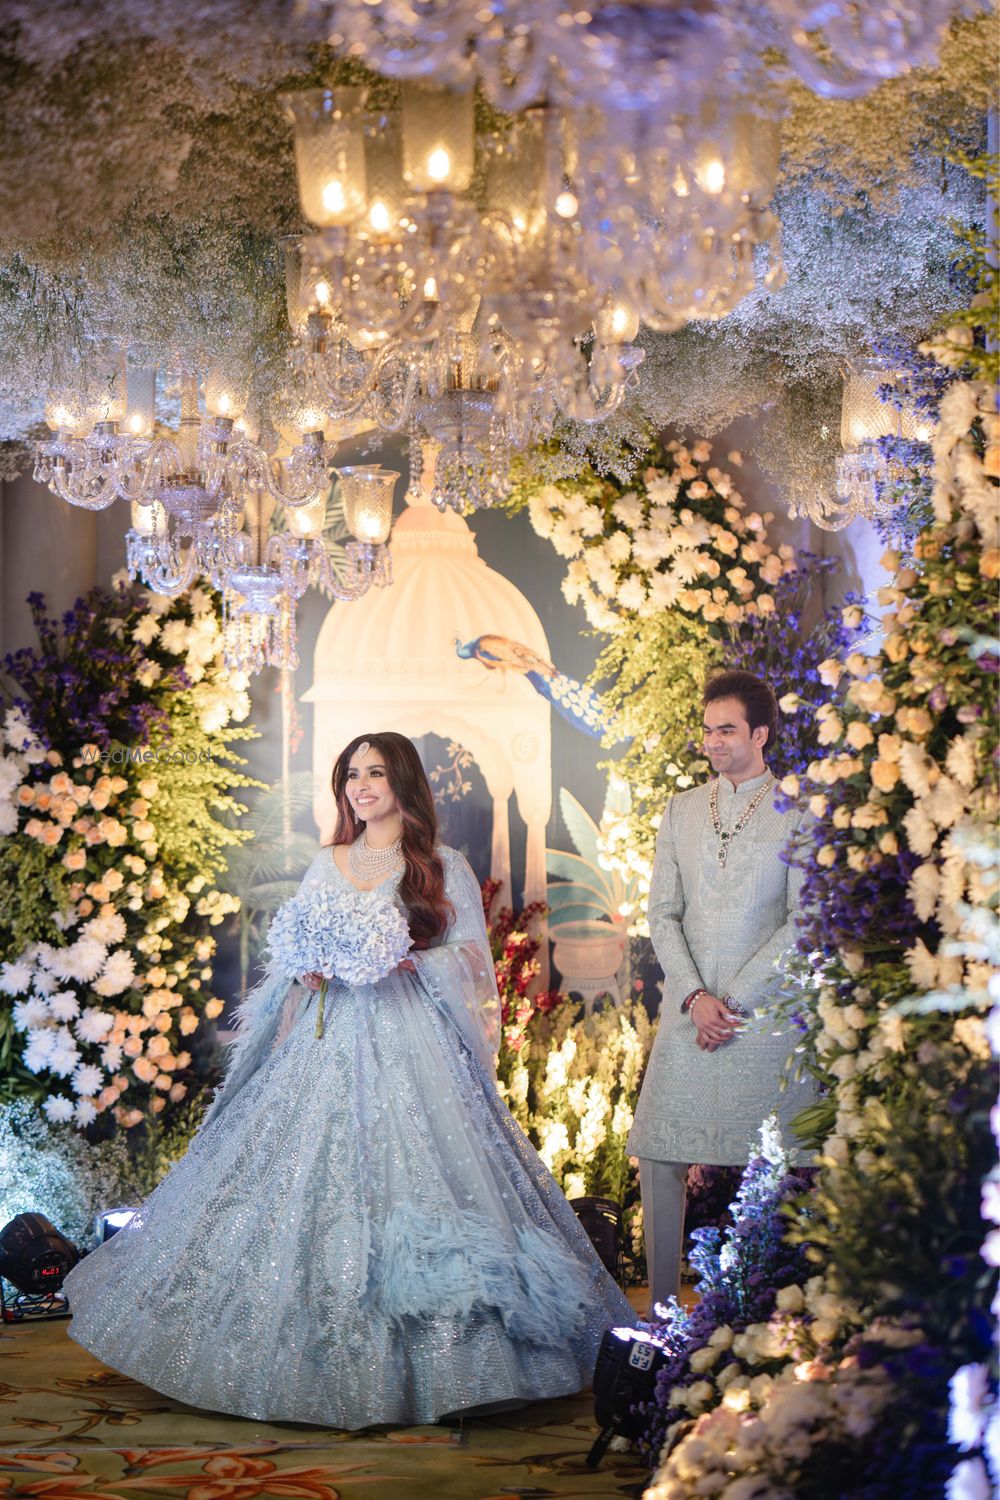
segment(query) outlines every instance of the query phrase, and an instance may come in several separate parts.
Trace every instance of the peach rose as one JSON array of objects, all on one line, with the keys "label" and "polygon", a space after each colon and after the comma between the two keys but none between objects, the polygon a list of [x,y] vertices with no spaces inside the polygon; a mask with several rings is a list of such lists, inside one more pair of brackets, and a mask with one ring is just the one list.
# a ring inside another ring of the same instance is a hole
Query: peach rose
[{"label": "peach rose", "polygon": [[861,750],[874,742],[874,736],[870,726],[862,721],[856,720],[849,724],[845,736],[847,744],[854,749]]}]

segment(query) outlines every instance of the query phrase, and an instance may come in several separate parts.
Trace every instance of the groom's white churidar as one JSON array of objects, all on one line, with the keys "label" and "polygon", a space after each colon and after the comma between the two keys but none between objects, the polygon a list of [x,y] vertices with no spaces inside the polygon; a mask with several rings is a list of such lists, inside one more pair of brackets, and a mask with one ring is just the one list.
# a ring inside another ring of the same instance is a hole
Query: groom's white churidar
[{"label": "groom's white churidar", "polygon": [[[766,1004],[779,979],[775,966],[794,945],[800,875],[780,858],[802,815],[796,809],[782,814],[774,808],[772,775],[766,768],[736,785],[724,773],[714,782],[673,796],[666,806],[658,836],[649,901],[649,932],[665,978],[658,1030],[629,1141],[630,1152],[639,1157],[647,1259],[652,1300],[663,1302],[677,1292],[683,1241],[686,1173],[689,1163],[744,1165],[764,1117],[776,1111],[790,1144],[789,1121],[815,1097],[810,1082],[779,1088],[792,1040],[751,1019],[724,1040],[712,1040],[712,997],[729,998],[750,1014]],[[743,706],[731,698],[706,705],[706,744],[710,750],[708,722]],[[683,1002],[700,990],[710,997],[698,1007],[699,1027]],[[732,837],[720,841],[710,805],[715,787],[717,827]],[[736,834],[732,834],[758,796],[757,807]]]}]

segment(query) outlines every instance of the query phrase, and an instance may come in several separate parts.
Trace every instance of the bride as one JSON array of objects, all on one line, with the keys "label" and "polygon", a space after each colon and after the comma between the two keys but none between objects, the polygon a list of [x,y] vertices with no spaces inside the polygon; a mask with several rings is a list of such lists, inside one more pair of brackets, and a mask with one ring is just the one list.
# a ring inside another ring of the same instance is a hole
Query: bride
[{"label": "bride", "polygon": [[319,974],[305,974],[301,985],[268,979],[252,995],[224,1084],[189,1150],[124,1229],[80,1262],[67,1279],[74,1337],[104,1362],[159,1391],[198,1406],[259,1419],[308,1422],[348,1429],[381,1423],[429,1423],[449,1412],[573,1394],[589,1384],[603,1330],[635,1320],[628,1303],[601,1265],[575,1215],[497,1093],[492,1056],[500,1012],[478,885],[462,854],[437,844],[433,798],[414,746],[404,736],[385,732],[354,740],[339,755],[332,774],[339,819],[333,845],[320,851],[304,877],[303,889],[325,881],[374,892],[372,920],[393,901],[407,919],[414,946],[396,969],[374,985],[330,981],[322,1027],[315,1023]]}]

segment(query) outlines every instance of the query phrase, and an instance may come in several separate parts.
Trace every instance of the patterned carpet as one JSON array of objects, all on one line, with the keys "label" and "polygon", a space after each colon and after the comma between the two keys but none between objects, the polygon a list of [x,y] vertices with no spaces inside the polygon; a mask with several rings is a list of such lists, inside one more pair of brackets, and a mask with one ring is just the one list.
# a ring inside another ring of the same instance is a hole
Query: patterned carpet
[{"label": "patterned carpet", "polygon": [[65,1320],[0,1326],[0,1500],[32,1496],[44,1500],[146,1500],[169,1496],[176,1500],[394,1500],[564,1500],[609,1500],[640,1497],[646,1475],[635,1454],[608,1454],[595,1473],[583,1462],[597,1432],[589,1397],[549,1401],[499,1416],[468,1421],[458,1428],[373,1429],[356,1435],[296,1425],[274,1426],[203,1412],[163,1397],[101,1365],[69,1339]]}]

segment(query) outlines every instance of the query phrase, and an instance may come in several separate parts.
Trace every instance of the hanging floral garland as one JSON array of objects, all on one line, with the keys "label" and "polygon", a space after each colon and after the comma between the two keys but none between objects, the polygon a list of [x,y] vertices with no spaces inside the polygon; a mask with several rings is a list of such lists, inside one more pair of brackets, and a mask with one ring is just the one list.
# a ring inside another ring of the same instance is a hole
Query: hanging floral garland
[{"label": "hanging floral garland", "polygon": [[233,726],[250,712],[248,694],[222,669],[220,628],[213,599],[201,589],[174,603],[121,585],[111,594],[98,590],[78,602],[59,627],[46,617],[40,596],[31,599],[41,646],[9,656],[5,665],[21,691],[4,713],[0,750],[0,884],[13,894],[0,919],[0,1062],[5,1096],[27,1095],[39,1101],[49,1121],[87,1128],[107,1111],[125,1128],[177,1105],[200,1083],[193,1051],[224,1004],[209,992],[215,942],[209,931],[239,904],[212,885],[225,861],[224,850],[244,837],[232,825],[234,789],[250,784],[231,745],[253,733]]}]

